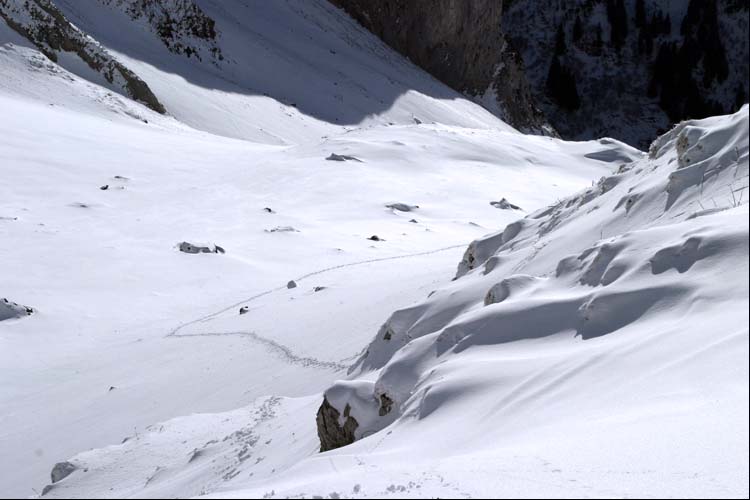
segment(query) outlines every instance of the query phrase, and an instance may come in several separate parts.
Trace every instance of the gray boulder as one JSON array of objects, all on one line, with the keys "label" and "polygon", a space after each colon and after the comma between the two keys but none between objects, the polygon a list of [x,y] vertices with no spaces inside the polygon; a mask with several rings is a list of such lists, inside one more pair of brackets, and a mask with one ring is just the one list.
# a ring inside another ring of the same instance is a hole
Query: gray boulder
[{"label": "gray boulder", "polygon": [[323,452],[339,448],[350,444],[355,441],[355,432],[359,425],[357,421],[349,415],[351,409],[348,404],[344,410],[344,424],[340,425],[340,412],[330,404],[325,397],[318,411],[316,419],[318,436],[320,441],[320,451]]},{"label": "gray boulder", "polygon": [[217,245],[211,244],[195,244],[183,241],[179,245],[179,250],[184,253],[194,254],[205,253],[209,253],[224,254],[225,250],[221,247]]}]

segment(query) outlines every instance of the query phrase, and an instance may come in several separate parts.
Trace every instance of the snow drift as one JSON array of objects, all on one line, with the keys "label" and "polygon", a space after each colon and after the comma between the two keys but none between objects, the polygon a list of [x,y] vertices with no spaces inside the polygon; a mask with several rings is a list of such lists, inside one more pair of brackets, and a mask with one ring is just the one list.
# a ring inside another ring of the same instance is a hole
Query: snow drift
[{"label": "snow drift", "polygon": [[[409,441],[412,453],[420,454],[433,447],[432,440],[422,441],[409,435],[440,435],[441,448],[478,449],[506,440],[508,430],[524,421],[527,432],[553,418],[557,426],[569,419],[588,421],[626,406],[644,424],[634,445],[646,453],[661,404],[678,395],[683,404],[701,407],[712,397],[716,408],[736,408],[720,419],[730,426],[721,428],[706,422],[704,431],[718,442],[727,440],[725,434],[743,437],[728,450],[701,450],[696,437],[680,434],[679,441],[660,443],[663,456],[670,457],[667,468],[683,463],[686,450],[698,453],[707,465],[715,453],[729,453],[736,461],[733,471],[747,483],[747,419],[747,407],[748,215],[746,200],[748,185],[748,106],[735,115],[683,123],[653,143],[648,158],[621,166],[615,174],[601,179],[596,186],[511,224],[503,231],[471,243],[460,263],[456,282],[433,293],[424,303],[395,313],[350,371],[354,377],[327,389],[318,428],[322,444],[345,425],[356,427],[356,439],[377,435],[385,430]],[[461,430],[442,427],[450,421],[460,424]]]}]

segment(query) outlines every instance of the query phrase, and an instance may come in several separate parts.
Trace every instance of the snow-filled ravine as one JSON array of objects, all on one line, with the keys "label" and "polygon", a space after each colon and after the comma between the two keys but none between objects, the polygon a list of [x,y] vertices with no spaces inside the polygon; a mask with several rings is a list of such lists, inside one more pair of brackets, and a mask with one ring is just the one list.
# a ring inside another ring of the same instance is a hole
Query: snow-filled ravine
[{"label": "snow-filled ravine", "polygon": [[[116,3],[102,2],[83,13],[76,2],[58,1],[66,14],[142,77],[168,109],[164,116],[102,86],[73,60],[53,62],[0,21],[0,496],[91,497],[455,497],[748,496],[748,107],[734,115],[681,124],[643,153],[611,139],[575,143],[521,134],[407,63],[326,3],[287,0],[268,4],[200,2],[218,22],[231,82],[219,85],[221,65],[184,60],[121,19]],[[263,67],[258,75],[241,69],[253,62]],[[285,95],[267,95],[277,82]],[[275,35],[267,20],[286,28]]]}]

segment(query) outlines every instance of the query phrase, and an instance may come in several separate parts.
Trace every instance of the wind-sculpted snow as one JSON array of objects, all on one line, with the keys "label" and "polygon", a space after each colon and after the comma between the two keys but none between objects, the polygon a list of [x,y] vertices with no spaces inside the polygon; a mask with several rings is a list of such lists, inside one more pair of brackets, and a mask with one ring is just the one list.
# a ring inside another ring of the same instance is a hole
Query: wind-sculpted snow
[{"label": "wind-sculpted snow", "polygon": [[[453,430],[445,441],[480,448],[503,434],[494,428],[535,413],[543,405],[582,420],[611,407],[604,393],[589,388],[593,385],[624,398],[642,401],[667,397],[667,385],[657,379],[681,379],[691,370],[709,375],[706,380],[722,380],[727,387],[745,387],[738,392],[718,390],[712,383],[690,380],[679,385],[689,399],[698,401],[717,390],[713,397],[742,406],[747,398],[748,222],[748,106],[734,115],[684,123],[654,142],[650,157],[620,166],[618,172],[585,191],[508,226],[505,230],[471,243],[460,265],[457,280],[432,294],[425,302],[393,314],[352,369],[353,379],[339,382],[325,393],[327,401],[340,412],[347,406],[349,415],[358,422],[357,439],[386,431],[404,439],[413,433],[424,436],[439,429],[442,415],[461,422],[462,430]],[[741,412],[731,417],[729,432],[741,432],[746,425]],[[733,468],[739,475],[748,462],[733,448]],[[378,411],[383,394],[393,401],[393,411],[385,415]],[[518,352],[535,360],[525,369],[514,368]],[[633,380],[630,366],[654,367]],[[667,454],[677,463],[683,459],[676,442]],[[698,442],[687,434],[679,445],[692,449]],[[513,393],[513,408],[495,405]],[[725,450],[704,450],[704,460]],[[429,446],[414,439],[411,444],[420,450]],[[698,217],[708,205],[718,211]],[[706,349],[718,343],[727,343],[727,349]],[[716,437],[723,431],[704,429]],[[544,345],[559,345],[557,353]],[[637,445],[648,451],[648,441]]]},{"label": "wind-sculpted snow", "polygon": [[[122,12],[97,2],[55,1],[68,18],[150,82],[173,114],[163,116],[110,90],[94,76],[66,70],[0,21],[0,241],[1,296],[33,307],[34,315],[0,321],[1,492],[17,496],[42,493],[54,497],[185,497],[204,494],[245,497],[652,496],[747,496],[747,113],[686,124],[657,142],[652,157],[612,140],[569,142],[519,133],[422,74],[323,1],[257,2],[195,1],[217,24],[217,40],[228,59],[218,66],[174,53]],[[230,75],[262,79],[244,90],[278,89],[277,97],[251,97],[226,82]],[[224,72],[241,47],[248,55],[247,73]],[[499,210],[489,203],[504,199],[522,210]],[[387,96],[403,87],[413,88],[394,104]],[[362,161],[326,161],[332,153]],[[321,444],[320,428],[332,434]]]}]

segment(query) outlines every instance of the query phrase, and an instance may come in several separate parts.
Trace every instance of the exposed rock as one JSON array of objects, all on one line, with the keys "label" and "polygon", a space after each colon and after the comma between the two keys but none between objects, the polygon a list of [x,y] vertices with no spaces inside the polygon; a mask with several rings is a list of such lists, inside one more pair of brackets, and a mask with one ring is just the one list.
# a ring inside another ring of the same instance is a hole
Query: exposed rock
[{"label": "exposed rock", "polygon": [[52,484],[58,483],[60,481],[64,479],[77,470],[77,467],[73,464],[69,462],[62,462],[55,464],[51,472],[51,480]]},{"label": "exposed rock", "polygon": [[297,287],[297,285],[295,281],[294,280],[290,280],[287,284],[287,289],[293,289]]},{"label": "exposed rock", "polygon": [[406,212],[410,212],[419,208],[419,205],[411,205],[404,203],[392,203],[386,205],[386,207],[397,211]]},{"label": "exposed rock", "polygon": [[179,250],[182,252],[191,254],[206,253],[211,253],[224,254],[225,250],[221,247],[217,245],[194,244],[187,242],[181,242],[179,245]]},{"label": "exposed rock", "polygon": [[300,231],[291,226],[277,226],[277,227],[271,229],[267,229],[264,231],[270,233],[285,232],[298,232]]},{"label": "exposed rock", "polygon": [[506,198],[502,198],[500,201],[496,201],[490,202],[490,206],[491,205],[496,208],[506,210],[521,210],[520,207],[509,202]]},{"label": "exposed rock", "polygon": [[34,309],[30,307],[21,305],[4,298],[0,299],[0,321],[28,316],[34,314]]},{"label": "exposed rock", "polygon": [[380,394],[380,401],[379,416],[386,416],[391,412],[394,402],[389,396],[385,394]]},{"label": "exposed rock", "polygon": [[328,287],[322,286],[318,286],[314,287],[313,291],[317,293],[318,292],[325,290]]},{"label": "exposed rock", "polygon": [[[652,138],[683,119],[727,113],[739,109],[750,92],[748,81],[748,2],[732,0],[685,0],[677,2],[642,2],[642,13],[638,16],[635,1],[591,0],[506,0],[502,23],[503,31],[522,56],[535,101],[563,137],[578,140],[585,140],[604,136],[613,137],[645,150]],[[572,81],[579,105],[569,110],[571,102],[560,94],[561,82],[566,78]],[[568,76],[551,80],[555,60]]]},{"label": "exposed rock", "polygon": [[165,109],[144,81],[110,54],[107,50],[92,38],[82,32],[67,20],[60,10],[49,0],[2,0],[0,4],[0,15],[11,28],[29,40],[53,62],[58,62],[58,55],[62,52],[73,52],[92,69],[103,76],[109,84],[125,95],[142,103],[158,113],[166,113]]},{"label": "exposed rock", "polygon": [[218,33],[215,27],[215,21],[211,18],[192,0],[97,0],[102,3],[119,8],[134,20],[144,21],[171,52],[200,60],[209,59],[216,63],[225,59],[217,42]]},{"label": "exposed rock", "polygon": [[503,1],[496,0],[329,0],[334,4],[342,8],[367,29],[382,39],[385,43],[452,88],[468,96],[522,131],[555,136],[554,131],[535,104],[526,79],[522,61],[517,52],[512,49],[500,30]]},{"label": "exposed rock", "polygon": [[239,314],[242,315],[246,314],[250,311],[249,310],[248,306],[244,306],[239,309]]},{"label": "exposed rock", "polygon": [[320,441],[320,451],[323,452],[349,445],[355,441],[355,432],[359,425],[357,421],[350,415],[351,407],[347,404],[344,410],[344,425],[340,424],[341,413],[330,404],[325,397],[318,411],[316,419],[318,436]]},{"label": "exposed rock", "polygon": [[268,213],[273,214],[277,213],[272,209],[269,207],[265,207],[263,210]]},{"label": "exposed rock", "polygon": [[99,189],[105,191],[103,190],[107,190],[109,189],[109,185],[104,185],[99,188]]},{"label": "exposed rock", "polygon": [[331,161],[341,161],[339,162],[348,161],[352,161],[361,162],[363,161],[353,156],[347,155],[341,155],[334,153],[333,153],[327,157],[326,160]]},{"label": "exposed rock", "polygon": [[373,235],[366,239],[373,241],[377,241],[377,242],[381,241],[385,241],[385,240],[376,235]]},{"label": "exposed rock", "polygon": [[666,7],[663,2],[641,2],[643,10],[639,15],[636,1],[610,0],[346,0],[330,0],[397,51],[452,88],[467,95],[521,131],[553,135],[558,131],[563,137],[580,141],[608,135],[645,150],[653,137],[681,120],[733,112],[746,102],[750,91],[748,76],[748,30],[750,6],[746,0],[685,0]]}]

